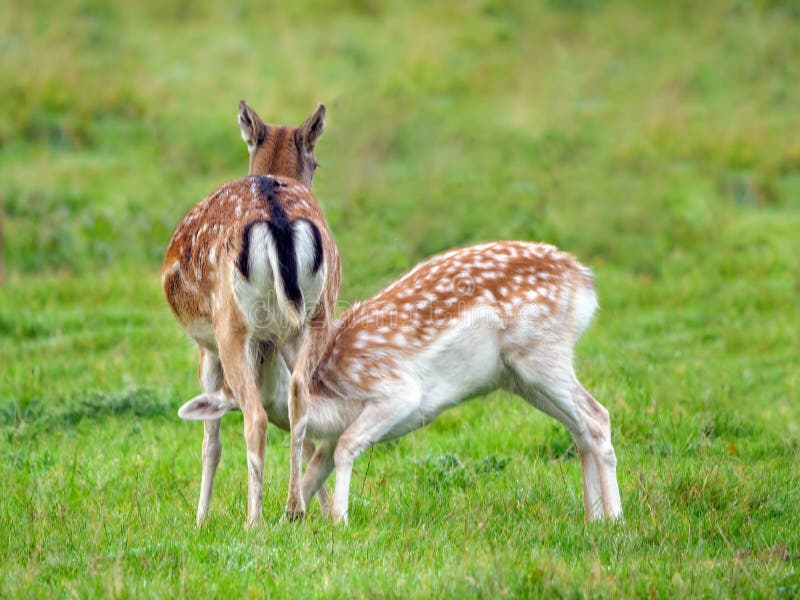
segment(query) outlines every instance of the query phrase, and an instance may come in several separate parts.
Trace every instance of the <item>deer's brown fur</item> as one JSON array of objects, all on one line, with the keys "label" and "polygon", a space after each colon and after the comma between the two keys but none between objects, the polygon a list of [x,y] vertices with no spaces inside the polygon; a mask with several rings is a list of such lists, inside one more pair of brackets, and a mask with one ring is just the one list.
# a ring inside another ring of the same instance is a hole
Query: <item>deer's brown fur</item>
[{"label": "deer's brown fur", "polygon": [[[223,185],[188,212],[179,223],[169,245],[162,268],[162,286],[173,313],[200,347],[200,377],[204,394],[226,389],[242,409],[248,458],[248,523],[255,524],[261,520],[261,495],[267,414],[263,408],[264,388],[273,386],[271,380],[282,377],[284,361],[292,373],[289,389],[288,418],[291,431],[289,517],[296,517],[304,511],[300,483],[309,374],[316,368],[330,331],[331,319],[340,284],[340,262],[337,247],[321,210],[309,189],[316,164],[313,150],[324,124],[325,111],[323,105],[298,128],[265,124],[243,100],[238,114],[241,131],[250,153],[250,176]],[[219,450],[219,419],[207,420],[203,449],[203,480],[198,511],[198,523],[206,516]],[[300,298],[286,299],[291,285],[296,286]],[[293,261],[295,272],[286,266]],[[264,370],[265,359],[271,370]]]}]

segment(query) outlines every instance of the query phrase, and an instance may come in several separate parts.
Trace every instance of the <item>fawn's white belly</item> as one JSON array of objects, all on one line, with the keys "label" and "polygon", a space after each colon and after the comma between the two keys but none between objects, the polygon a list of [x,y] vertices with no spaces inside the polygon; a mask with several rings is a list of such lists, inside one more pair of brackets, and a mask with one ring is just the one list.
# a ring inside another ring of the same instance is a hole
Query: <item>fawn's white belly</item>
[{"label": "fawn's white belly", "polygon": [[409,372],[420,382],[417,398],[405,397],[392,398],[392,402],[407,404],[400,408],[409,415],[390,429],[381,441],[398,437],[431,422],[443,411],[471,397],[494,389],[500,381],[503,369],[500,359],[499,344],[499,323],[485,317],[480,320],[461,319],[458,323],[447,328],[422,352],[410,358],[407,364]]}]

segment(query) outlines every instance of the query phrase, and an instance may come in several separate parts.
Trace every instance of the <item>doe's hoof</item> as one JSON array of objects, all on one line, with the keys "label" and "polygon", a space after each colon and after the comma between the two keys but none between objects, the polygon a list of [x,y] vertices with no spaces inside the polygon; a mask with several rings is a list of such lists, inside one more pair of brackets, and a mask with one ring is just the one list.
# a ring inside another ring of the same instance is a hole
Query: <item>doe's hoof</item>
[{"label": "doe's hoof", "polygon": [[291,523],[301,519],[305,516],[305,508],[304,504],[301,500],[290,498],[287,502],[285,513],[286,517]]}]

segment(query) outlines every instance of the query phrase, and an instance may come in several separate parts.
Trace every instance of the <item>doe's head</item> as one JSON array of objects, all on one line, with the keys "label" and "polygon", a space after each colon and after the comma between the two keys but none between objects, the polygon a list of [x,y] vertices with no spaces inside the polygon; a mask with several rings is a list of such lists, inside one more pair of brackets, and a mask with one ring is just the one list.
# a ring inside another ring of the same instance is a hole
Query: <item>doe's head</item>
[{"label": "doe's head", "polygon": [[322,104],[298,127],[265,124],[258,115],[243,99],[239,105],[238,120],[242,137],[247,145],[250,156],[249,175],[272,175],[290,177],[298,180],[310,188],[317,165],[314,153],[315,146],[324,129],[326,109]]}]

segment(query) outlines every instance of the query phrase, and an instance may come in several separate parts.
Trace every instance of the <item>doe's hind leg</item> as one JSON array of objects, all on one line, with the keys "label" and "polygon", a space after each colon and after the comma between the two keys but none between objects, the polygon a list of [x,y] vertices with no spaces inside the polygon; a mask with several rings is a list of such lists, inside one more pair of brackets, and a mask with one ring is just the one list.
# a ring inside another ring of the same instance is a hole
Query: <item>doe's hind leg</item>
[{"label": "doe's hind leg", "polygon": [[[220,424],[222,419],[204,420],[204,435],[202,449],[202,471],[201,488],[195,525],[200,526],[206,518],[208,513],[215,475],[221,456]],[[200,348],[199,375],[202,391],[206,393],[217,392],[222,385],[223,378],[221,365],[218,356],[208,350]]]},{"label": "doe's hind leg", "polygon": [[227,314],[220,315],[215,327],[215,332],[219,349],[219,356],[226,382],[243,413],[244,435],[247,452],[248,478],[248,508],[246,526],[260,525],[262,518],[262,498],[267,416],[261,402],[260,394],[257,386],[255,365],[256,349],[243,322],[241,315],[231,309]]}]

